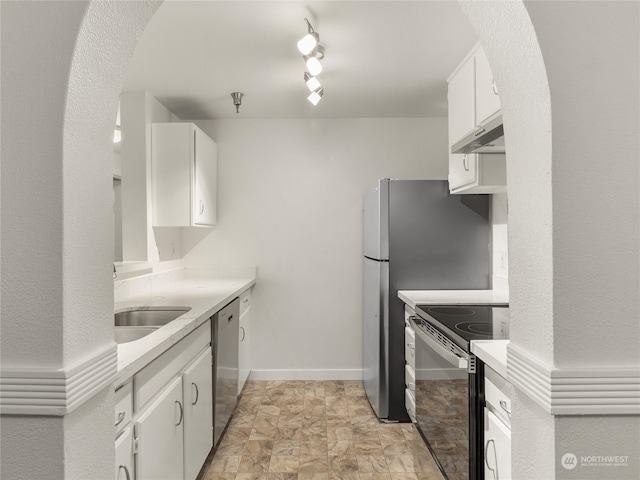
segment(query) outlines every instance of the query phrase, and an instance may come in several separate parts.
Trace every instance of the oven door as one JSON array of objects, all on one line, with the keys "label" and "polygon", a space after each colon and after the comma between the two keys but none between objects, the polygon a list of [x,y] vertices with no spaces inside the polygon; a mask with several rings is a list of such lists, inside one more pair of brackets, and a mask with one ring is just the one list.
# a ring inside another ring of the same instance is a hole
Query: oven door
[{"label": "oven door", "polygon": [[[415,397],[416,405],[416,424],[443,475],[450,480],[468,480],[475,477],[469,470],[470,454],[470,428],[469,381],[473,365],[469,365],[474,359],[429,324],[423,326],[419,318],[411,317],[410,322],[415,331],[416,377]],[[431,462],[421,454],[414,459],[418,468],[425,462]],[[425,451],[415,448],[416,453]]]}]

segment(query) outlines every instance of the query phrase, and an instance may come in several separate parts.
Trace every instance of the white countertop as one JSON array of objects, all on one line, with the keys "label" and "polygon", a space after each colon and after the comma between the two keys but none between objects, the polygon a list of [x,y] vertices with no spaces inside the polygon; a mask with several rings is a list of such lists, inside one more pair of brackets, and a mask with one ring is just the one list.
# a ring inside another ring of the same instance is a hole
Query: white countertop
[{"label": "white countertop", "polygon": [[471,305],[494,304],[508,304],[509,300],[508,296],[508,292],[489,290],[403,290],[398,292],[398,297],[406,304],[414,308],[418,304],[445,305]]},{"label": "white countertop", "polygon": [[118,345],[118,368],[116,386],[123,384],[138,371],[208,319],[235,298],[255,284],[255,277],[250,278],[216,279],[191,278],[174,280],[168,285],[159,286],[137,295],[131,295],[115,301],[115,312],[124,311],[142,306],[175,306],[190,307],[191,310],[152,333],[138,340]]},{"label": "white countertop", "polygon": [[490,367],[505,379],[507,378],[507,347],[509,343],[509,340],[473,340],[471,343],[471,352],[475,354],[481,361]]}]

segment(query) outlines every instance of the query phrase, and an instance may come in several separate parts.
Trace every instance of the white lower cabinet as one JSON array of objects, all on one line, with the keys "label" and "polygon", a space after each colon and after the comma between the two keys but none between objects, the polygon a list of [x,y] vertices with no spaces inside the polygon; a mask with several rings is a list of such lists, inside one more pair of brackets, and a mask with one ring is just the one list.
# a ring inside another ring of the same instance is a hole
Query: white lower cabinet
[{"label": "white lower cabinet", "polygon": [[485,365],[485,397],[484,420],[484,464],[485,480],[511,480],[511,440],[510,419],[511,413],[510,386],[508,382],[495,371],[489,367]]},{"label": "white lower cabinet", "polygon": [[240,297],[239,337],[238,338],[239,343],[238,354],[238,396],[241,392],[250,374],[251,370],[250,347],[250,334],[251,312],[251,289],[243,293]]},{"label": "white lower cabinet", "polygon": [[117,438],[115,444],[115,476],[116,480],[133,480],[134,476],[134,458],[132,444],[132,428],[128,426]]},{"label": "white lower cabinet", "polygon": [[210,347],[182,374],[182,382],[184,405],[184,479],[189,480],[196,478],[212,447],[213,431],[213,399],[211,383],[212,379],[212,351]]},{"label": "white lower cabinet", "polygon": [[[116,440],[115,480],[195,480],[213,445],[213,393],[212,370],[211,326],[208,320],[133,376],[133,388],[127,390],[119,389],[116,393],[116,428],[119,433]],[[127,406],[133,403],[132,425],[120,426],[117,421],[121,418],[128,419]]]},{"label": "white lower cabinet", "polygon": [[183,479],[184,447],[184,411],[182,389],[182,378],[176,378],[165,389],[138,418],[134,425],[134,444],[137,450],[136,459],[136,479],[141,480],[179,480]]},{"label": "white lower cabinet", "polygon": [[485,480],[511,480],[511,431],[499,418],[485,407],[485,433],[484,462]]}]

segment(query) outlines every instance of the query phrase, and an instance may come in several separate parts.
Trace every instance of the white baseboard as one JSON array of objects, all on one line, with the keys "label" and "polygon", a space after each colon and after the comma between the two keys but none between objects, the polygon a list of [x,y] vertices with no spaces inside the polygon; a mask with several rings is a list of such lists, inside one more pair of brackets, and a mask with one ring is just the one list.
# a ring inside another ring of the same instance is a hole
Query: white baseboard
[{"label": "white baseboard", "polygon": [[362,369],[337,369],[333,370],[317,369],[297,369],[277,370],[255,369],[251,371],[249,378],[251,380],[342,380],[363,380],[363,373]]}]

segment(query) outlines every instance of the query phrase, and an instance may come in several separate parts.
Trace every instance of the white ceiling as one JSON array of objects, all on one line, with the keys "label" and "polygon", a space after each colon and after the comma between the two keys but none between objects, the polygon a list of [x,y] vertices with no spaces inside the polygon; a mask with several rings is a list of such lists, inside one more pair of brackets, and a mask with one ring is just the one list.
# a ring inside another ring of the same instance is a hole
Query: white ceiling
[{"label": "white ceiling", "polygon": [[[425,117],[446,115],[446,79],[478,39],[455,0],[403,1],[204,1],[166,0],[145,29],[133,58],[123,87],[123,91],[146,90],[182,119],[266,118]],[[305,16],[310,20],[326,50],[322,73],[318,76],[325,89],[324,99],[314,108],[306,99],[308,91],[303,81],[304,62],[296,47],[297,42],[306,32]],[[230,93],[236,91],[244,92],[240,114],[236,115]]]}]

